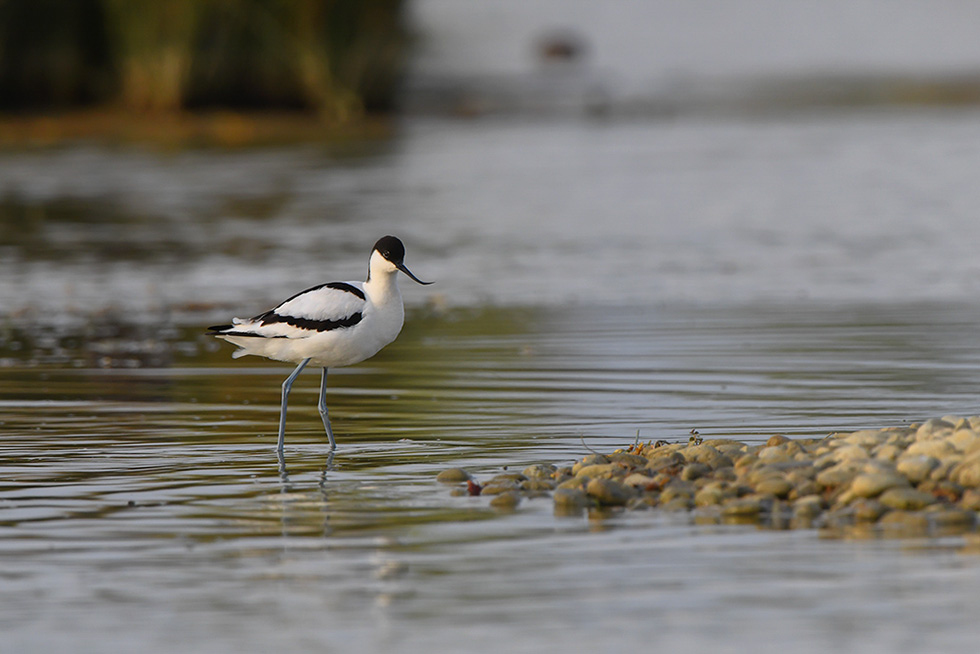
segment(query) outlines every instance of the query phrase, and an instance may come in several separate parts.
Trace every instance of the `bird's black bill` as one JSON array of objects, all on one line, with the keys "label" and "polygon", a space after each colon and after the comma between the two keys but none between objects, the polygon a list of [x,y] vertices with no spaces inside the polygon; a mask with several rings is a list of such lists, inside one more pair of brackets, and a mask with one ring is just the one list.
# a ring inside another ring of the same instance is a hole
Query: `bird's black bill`
[{"label": "bird's black bill", "polygon": [[429,285],[434,282],[426,282],[419,279],[403,264],[395,264],[397,268],[408,276],[414,281],[422,285]]}]

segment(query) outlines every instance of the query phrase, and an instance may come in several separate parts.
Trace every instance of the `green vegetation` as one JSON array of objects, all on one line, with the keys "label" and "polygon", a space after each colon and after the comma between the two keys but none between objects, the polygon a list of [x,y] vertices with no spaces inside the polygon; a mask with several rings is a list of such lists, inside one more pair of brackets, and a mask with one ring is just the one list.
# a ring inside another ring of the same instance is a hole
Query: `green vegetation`
[{"label": "green vegetation", "polygon": [[194,110],[298,110],[313,113],[326,122],[343,123],[367,113],[391,109],[405,42],[402,15],[403,0],[107,0],[0,0],[0,110],[8,112],[64,111],[98,106],[163,116]]}]

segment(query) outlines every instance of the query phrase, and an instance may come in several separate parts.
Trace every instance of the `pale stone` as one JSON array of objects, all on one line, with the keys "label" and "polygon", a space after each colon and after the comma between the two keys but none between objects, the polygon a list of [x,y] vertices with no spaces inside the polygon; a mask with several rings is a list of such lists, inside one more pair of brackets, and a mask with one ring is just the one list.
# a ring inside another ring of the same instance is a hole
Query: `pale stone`
[{"label": "pale stone", "polygon": [[607,463],[603,464],[597,464],[582,466],[575,470],[576,477],[601,478],[610,478],[623,476],[626,470],[620,465],[613,463]]},{"label": "pale stone", "polygon": [[586,484],[588,483],[589,479],[584,477],[572,477],[574,478],[567,479],[558,484],[557,489],[560,490],[581,490],[584,492]]},{"label": "pale stone", "polygon": [[966,490],[961,497],[959,504],[964,509],[975,511],[980,511],[980,490],[971,488]]},{"label": "pale stone", "polygon": [[868,498],[875,497],[890,488],[899,487],[908,485],[908,480],[903,476],[893,473],[883,471],[875,472],[862,473],[856,476],[851,483],[850,489],[856,496]]},{"label": "pale stone", "polygon": [[851,507],[855,520],[862,522],[876,522],[887,510],[884,504],[877,500],[864,498],[854,502]]},{"label": "pale stone", "polygon": [[960,462],[957,466],[950,471],[949,478],[965,487],[975,488],[980,487],[980,454],[974,454]]},{"label": "pale stone", "polygon": [[929,520],[927,516],[921,512],[897,510],[892,510],[885,514],[879,522],[879,525],[887,531],[892,532],[897,532],[906,535],[925,535],[929,529]]},{"label": "pale stone", "polygon": [[577,475],[579,470],[583,467],[601,464],[609,464],[610,462],[609,458],[600,454],[592,454],[585,457],[574,465],[572,469],[573,474]]},{"label": "pale stone", "polygon": [[713,447],[702,443],[703,444],[690,446],[681,451],[687,461],[705,464],[713,468],[725,467],[733,465],[732,460]]},{"label": "pale stone", "polygon": [[973,447],[980,440],[980,436],[971,429],[959,429],[949,437],[948,442],[961,452],[965,452]]},{"label": "pale stone", "polygon": [[702,507],[706,506],[719,505],[726,497],[725,492],[716,486],[710,486],[701,489],[696,493],[693,499],[695,506]]},{"label": "pale stone", "polygon": [[711,472],[711,467],[706,464],[697,462],[694,462],[687,465],[681,470],[680,477],[683,480],[688,481],[692,481],[705,476]]},{"label": "pale stone", "polygon": [[634,472],[625,477],[622,482],[628,486],[636,488],[644,488],[648,486],[653,482],[653,478],[650,476],[641,472]]},{"label": "pale stone", "polygon": [[933,439],[935,440],[918,440],[910,445],[904,455],[921,455],[930,456],[941,459],[956,452],[952,444],[945,440]]},{"label": "pale stone", "polygon": [[959,426],[963,421],[961,417],[949,414],[942,416],[939,420],[944,422],[955,428]]},{"label": "pale stone", "polygon": [[907,478],[911,483],[919,483],[927,479],[932,471],[940,465],[940,461],[935,457],[924,455],[907,455],[900,458],[896,463],[896,470]]},{"label": "pale stone", "polygon": [[689,502],[694,496],[697,490],[690,482],[676,480],[668,484],[662,492],[660,498],[661,502],[666,503],[679,498]]},{"label": "pale stone", "polygon": [[771,495],[781,498],[785,498],[793,489],[793,485],[788,480],[783,477],[770,476],[760,481],[755,487],[756,493]]},{"label": "pale stone", "polygon": [[878,447],[874,451],[874,458],[886,461],[894,461],[904,452],[904,448],[898,446],[893,444],[887,444],[887,443]]},{"label": "pale stone", "polygon": [[811,519],[815,518],[821,514],[825,507],[825,503],[822,497],[818,495],[809,495],[798,498],[793,504],[793,510],[794,518],[804,518]]},{"label": "pale stone", "polygon": [[916,438],[918,441],[931,439],[947,435],[952,431],[954,424],[941,419],[931,419],[924,422],[916,431]]},{"label": "pale stone", "polygon": [[619,464],[628,468],[642,468],[648,466],[648,458],[639,455],[621,452],[622,453],[615,453],[608,456],[609,460],[613,463]]},{"label": "pale stone", "polygon": [[895,487],[885,491],[880,495],[879,500],[882,504],[892,509],[913,510],[921,509],[938,501],[933,495],[917,490],[910,488],[901,488]]},{"label": "pale stone", "polygon": [[490,501],[490,506],[499,511],[513,511],[517,507],[521,500],[521,496],[518,492],[510,491],[495,496]]},{"label": "pale stone", "polygon": [[844,462],[826,469],[817,474],[815,481],[820,485],[824,487],[838,487],[850,483],[855,476],[859,473],[860,468],[851,463]]},{"label": "pale stone", "polygon": [[746,497],[747,498],[732,499],[724,504],[722,510],[722,514],[727,517],[734,518],[743,518],[756,517],[761,512],[762,506],[760,498]]},{"label": "pale stone", "polygon": [[519,482],[512,480],[504,480],[494,481],[492,480],[484,485],[480,491],[481,495],[495,495],[511,491],[518,490],[520,486]]},{"label": "pale stone", "polygon": [[464,470],[460,468],[450,468],[440,472],[435,479],[441,483],[453,484],[466,482],[471,479],[470,475]]},{"label": "pale stone", "polygon": [[606,505],[624,505],[634,494],[634,490],[622,483],[611,479],[599,478],[590,480],[586,488],[586,493],[595,499],[601,504]]},{"label": "pale stone", "polygon": [[869,449],[883,442],[888,436],[880,430],[860,430],[847,435],[843,440],[850,444],[859,446],[865,449]]},{"label": "pale stone", "polygon": [[549,478],[553,476],[556,471],[555,465],[539,464],[527,466],[522,472],[523,475],[528,478]]},{"label": "pale stone", "polygon": [[963,462],[963,458],[950,455],[940,461],[940,464],[930,473],[929,478],[930,480],[939,481],[945,480],[951,477],[952,471]]},{"label": "pale stone", "polygon": [[532,479],[528,479],[521,483],[521,489],[525,491],[549,491],[554,489],[558,483],[553,480],[544,478],[536,478]]},{"label": "pale stone", "polygon": [[862,460],[870,458],[869,452],[859,445],[848,444],[837,448],[834,454],[836,461],[841,462],[847,461]]},{"label": "pale stone", "polygon": [[557,510],[573,510],[585,508],[593,503],[588,496],[582,489],[560,488],[553,493],[552,498]]}]

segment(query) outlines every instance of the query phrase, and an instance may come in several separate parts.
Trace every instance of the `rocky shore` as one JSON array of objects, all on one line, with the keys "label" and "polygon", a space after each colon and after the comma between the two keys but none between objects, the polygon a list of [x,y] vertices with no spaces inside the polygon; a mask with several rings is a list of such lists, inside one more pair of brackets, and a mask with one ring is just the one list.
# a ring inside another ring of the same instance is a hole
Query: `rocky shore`
[{"label": "rocky shore", "polygon": [[818,528],[833,536],[935,536],[976,531],[980,506],[980,416],[967,417],[946,416],[907,426],[836,433],[820,439],[791,439],[777,435],[762,444],[750,444],[728,439],[702,439],[695,434],[683,443],[638,443],[608,454],[590,454],[571,466],[532,465],[519,472],[504,472],[480,484],[465,471],[457,468],[442,471],[437,480],[455,486],[453,493],[491,496],[490,506],[503,510],[514,509],[527,497],[551,496],[558,514],[575,515],[585,512],[648,509],[691,513],[696,522],[756,524],[773,528]]}]

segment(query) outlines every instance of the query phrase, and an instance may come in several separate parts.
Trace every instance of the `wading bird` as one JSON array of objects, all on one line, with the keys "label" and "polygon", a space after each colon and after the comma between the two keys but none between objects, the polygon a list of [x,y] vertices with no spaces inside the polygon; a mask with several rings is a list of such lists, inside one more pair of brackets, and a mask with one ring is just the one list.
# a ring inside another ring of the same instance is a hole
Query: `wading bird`
[{"label": "wading bird", "polygon": [[429,285],[416,277],[404,264],[404,244],[395,236],[386,236],[377,241],[370,255],[368,276],[365,282],[331,282],[311,288],[291,297],[273,309],[247,320],[235,318],[231,324],[210,327],[208,333],[239,346],[233,357],[252,355],[299,364],[282,385],[282,394],[277,451],[281,454],[283,449],[288,396],[294,381],[309,363],[322,368],[318,408],[332,450],[336,448],[325,399],[328,369],[356,364],[371,357],[397,337],[404,322],[404,308],[397,282],[397,272],[402,272],[419,284]]}]

